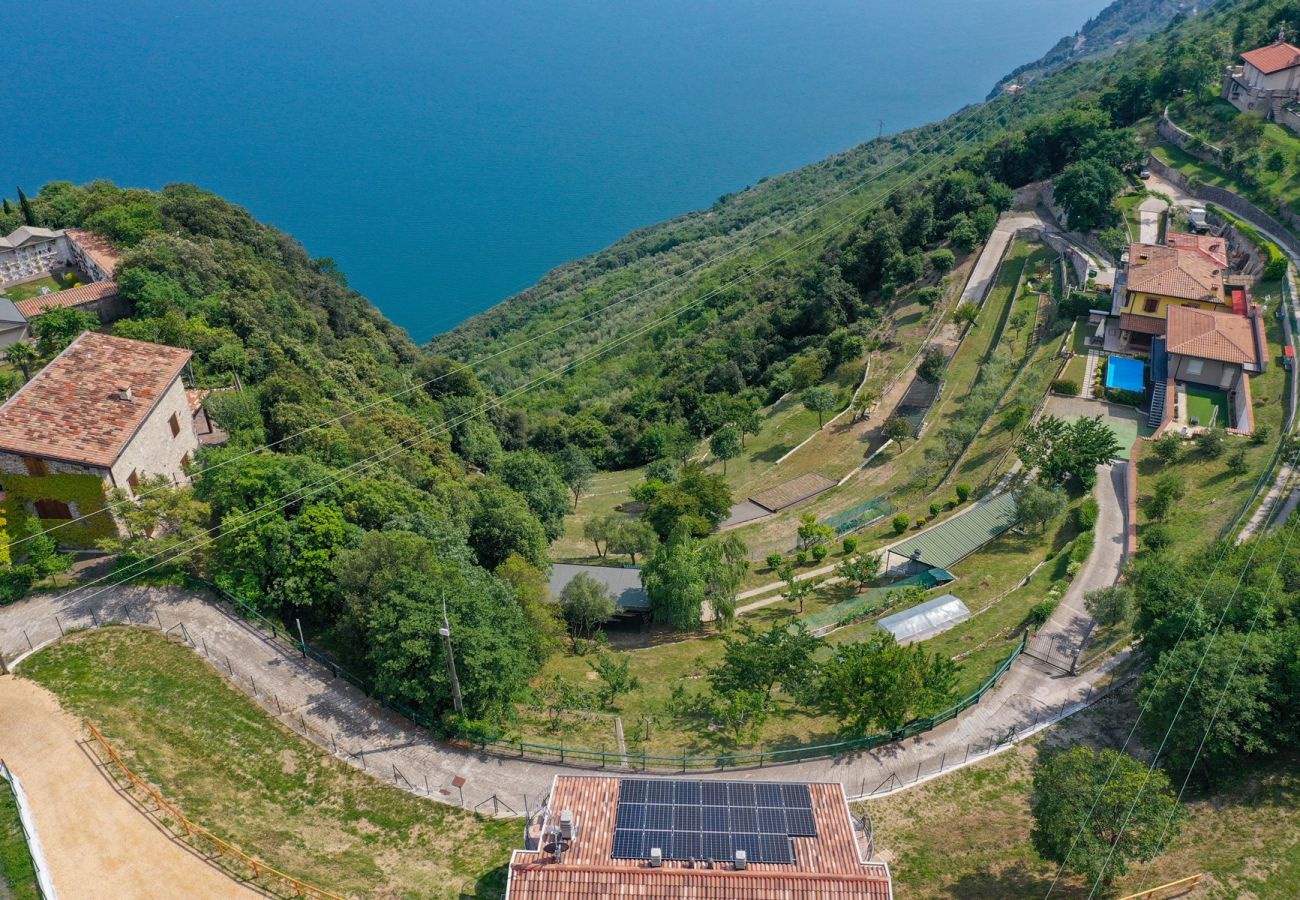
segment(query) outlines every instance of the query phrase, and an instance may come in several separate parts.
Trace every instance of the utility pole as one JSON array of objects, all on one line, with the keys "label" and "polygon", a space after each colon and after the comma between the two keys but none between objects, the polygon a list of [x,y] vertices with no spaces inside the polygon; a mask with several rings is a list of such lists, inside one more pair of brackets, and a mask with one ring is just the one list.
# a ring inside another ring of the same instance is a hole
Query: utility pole
[{"label": "utility pole", "polygon": [[439,630],[439,635],[444,639],[447,656],[449,675],[455,712],[459,714],[463,713],[463,703],[455,665],[450,633],[449,621],[444,597],[442,601],[444,620],[444,624]]},{"label": "utility pole", "polygon": [[877,139],[880,139],[883,135],[883,119],[878,119],[878,134]]}]

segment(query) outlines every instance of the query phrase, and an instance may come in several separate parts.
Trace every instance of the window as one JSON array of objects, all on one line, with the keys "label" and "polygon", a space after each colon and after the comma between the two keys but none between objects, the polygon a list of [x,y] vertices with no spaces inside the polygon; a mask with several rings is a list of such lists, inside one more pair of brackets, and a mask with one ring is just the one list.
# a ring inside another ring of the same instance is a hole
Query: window
[{"label": "window", "polygon": [[191,464],[191,459],[190,455],[187,451],[181,459],[180,464],[183,470],[187,472]]},{"label": "window", "polygon": [[30,457],[23,457],[23,462],[29,475],[38,477],[48,475],[48,467],[45,461],[41,459]]},{"label": "window", "polygon": [[42,519],[69,519],[73,517],[68,504],[62,501],[46,499],[48,500],[37,500],[34,504],[37,516]]},{"label": "window", "polygon": [[181,429],[179,420],[177,414],[173,413],[169,420],[170,427],[173,438],[177,437],[179,434]]},{"label": "window", "polygon": [[1200,359],[1190,359],[1188,362],[1186,371],[1188,375],[1198,375],[1202,373],[1204,365],[1204,361]]},{"label": "window", "polygon": [[1157,311],[1158,307],[1158,300],[1153,297],[1147,297],[1144,301],[1144,312],[1153,313]]},{"label": "window", "polygon": [[127,481],[133,493],[137,491],[139,486],[140,480],[136,470],[133,470],[128,477]]}]

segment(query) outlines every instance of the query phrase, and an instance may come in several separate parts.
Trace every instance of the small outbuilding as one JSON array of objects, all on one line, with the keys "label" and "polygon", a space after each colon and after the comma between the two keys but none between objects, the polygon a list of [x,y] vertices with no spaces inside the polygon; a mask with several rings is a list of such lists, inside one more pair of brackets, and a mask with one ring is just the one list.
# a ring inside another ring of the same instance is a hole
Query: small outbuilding
[{"label": "small outbuilding", "polygon": [[951,628],[971,617],[971,612],[959,598],[950,594],[946,594],[898,613],[881,618],[878,622],[880,628],[893,634],[899,645],[925,640]]},{"label": "small outbuilding", "polygon": [[617,613],[647,613],[650,609],[650,599],[642,584],[640,570],[636,568],[566,564],[553,564],[549,580],[549,590],[557,599],[565,587],[579,574],[586,574],[594,578],[606,588],[613,597]]},{"label": "small outbuilding", "polygon": [[28,332],[28,320],[18,309],[12,300],[0,296],[0,348],[9,347],[26,337]]}]

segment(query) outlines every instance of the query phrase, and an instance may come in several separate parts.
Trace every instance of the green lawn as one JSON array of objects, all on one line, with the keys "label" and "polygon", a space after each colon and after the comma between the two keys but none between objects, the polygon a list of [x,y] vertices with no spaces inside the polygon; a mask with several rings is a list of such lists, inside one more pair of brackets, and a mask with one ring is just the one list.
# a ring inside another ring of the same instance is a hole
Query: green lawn
[{"label": "green lawn", "polygon": [[58,291],[63,289],[63,285],[50,276],[44,276],[42,278],[16,285],[12,285],[0,291],[3,295],[7,296],[15,303],[42,294],[42,287],[52,291]]},{"label": "green lawn", "polygon": [[1197,423],[1203,426],[1215,425],[1227,428],[1230,421],[1227,397],[1224,391],[1187,384],[1186,389],[1188,420],[1196,419]]},{"label": "green lawn", "polygon": [[[1033,821],[1029,806],[1034,761],[1043,748],[1083,743],[1093,746],[1118,746],[1137,711],[1128,698],[1105,702],[1003,753],[887,798],[854,805],[870,816],[876,850],[888,853],[897,896],[924,900],[956,897],[973,900],[1045,896],[1058,867],[1037,855],[1029,841]],[[1116,895],[1134,892],[1204,871],[1214,878],[1207,891],[1196,896],[1270,899],[1300,896],[1300,762],[1294,756],[1261,763],[1246,760],[1213,795],[1189,798],[1187,819],[1164,853],[1148,864],[1135,863],[1114,885]],[[1087,897],[1088,887],[1081,878],[1067,876],[1052,891],[1063,900]]]},{"label": "green lawn", "polygon": [[6,781],[0,778],[0,898],[7,900],[41,900],[35,872],[19,818],[17,804],[11,788]]},{"label": "green lawn", "polygon": [[[1195,178],[1201,183],[1215,186],[1229,190],[1256,203],[1267,212],[1272,214],[1277,197],[1281,197],[1292,204],[1300,203],[1300,179],[1291,178],[1269,184],[1270,178],[1261,178],[1262,189],[1252,188],[1242,183],[1232,175],[1211,164],[1203,162],[1176,147],[1161,145],[1152,149],[1152,153],[1164,162],[1191,178]],[[1270,124],[1266,129],[1273,128],[1281,130],[1279,126]],[[1295,228],[1289,228],[1291,232],[1300,234]]]},{"label": "green lawn", "polygon": [[96,723],[129,763],[193,820],[281,870],[338,893],[352,896],[499,897],[504,888],[508,856],[521,839],[519,820],[492,820],[400,791],[340,761],[280,725],[185,646],[153,632],[117,627],[81,632],[33,655],[19,672],[54,692],[65,708]]}]

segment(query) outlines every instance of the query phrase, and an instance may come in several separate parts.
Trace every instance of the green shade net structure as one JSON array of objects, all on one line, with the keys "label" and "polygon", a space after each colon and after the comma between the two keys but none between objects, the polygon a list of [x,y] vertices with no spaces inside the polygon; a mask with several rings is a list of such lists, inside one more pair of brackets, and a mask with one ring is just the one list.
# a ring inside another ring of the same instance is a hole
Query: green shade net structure
[{"label": "green shade net structure", "polygon": [[891,605],[891,596],[912,586],[927,590],[954,581],[954,576],[946,570],[937,567],[907,577],[882,587],[871,588],[850,599],[843,601],[817,613],[804,617],[801,621],[810,631],[817,632],[828,630],[847,620],[859,618],[877,610],[882,610]]},{"label": "green shade net structure", "polygon": [[857,505],[841,512],[822,519],[821,523],[829,526],[840,536],[859,529],[891,514],[895,510],[888,497],[881,496]]}]

